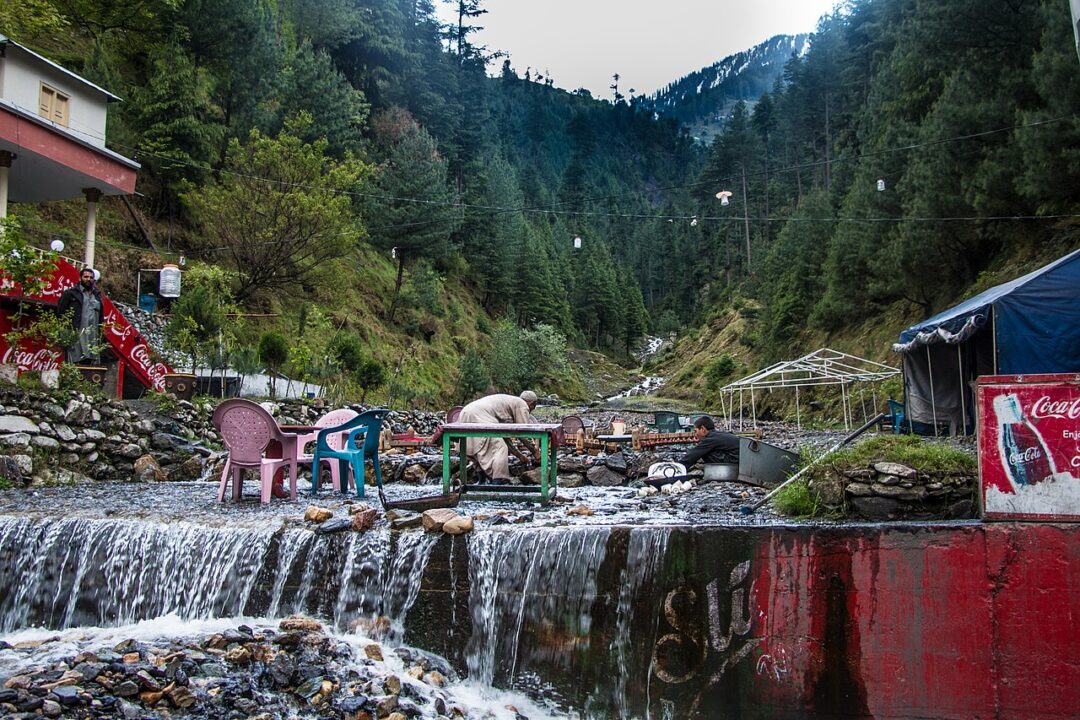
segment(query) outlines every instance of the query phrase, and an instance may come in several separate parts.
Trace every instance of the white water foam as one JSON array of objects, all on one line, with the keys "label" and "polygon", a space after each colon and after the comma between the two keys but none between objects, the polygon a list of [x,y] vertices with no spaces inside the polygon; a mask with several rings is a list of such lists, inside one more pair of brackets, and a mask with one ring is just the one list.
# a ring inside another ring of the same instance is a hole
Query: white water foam
[{"label": "white water foam", "polygon": [[[6,677],[50,665],[85,651],[99,651],[110,648],[123,640],[132,639],[150,644],[173,642],[202,638],[244,625],[257,630],[277,627],[276,621],[266,618],[236,617],[205,620],[186,620],[172,613],[164,616],[118,627],[81,627],[58,632],[39,628],[31,628],[0,636],[17,649],[0,650],[0,676]],[[473,682],[449,684],[440,691],[451,698],[449,704],[464,710],[466,718],[485,720],[514,720],[521,714],[532,720],[567,720],[578,716],[545,707],[519,693],[489,687]],[[424,708],[426,717],[435,718],[433,688],[408,676],[404,662],[396,653],[386,652],[382,661],[374,661],[367,658],[364,648],[376,641],[358,634],[335,634],[328,627],[326,632],[339,641],[354,647],[357,667],[376,668],[376,674],[382,677],[394,675],[404,684],[413,687],[412,697],[430,699]]]}]

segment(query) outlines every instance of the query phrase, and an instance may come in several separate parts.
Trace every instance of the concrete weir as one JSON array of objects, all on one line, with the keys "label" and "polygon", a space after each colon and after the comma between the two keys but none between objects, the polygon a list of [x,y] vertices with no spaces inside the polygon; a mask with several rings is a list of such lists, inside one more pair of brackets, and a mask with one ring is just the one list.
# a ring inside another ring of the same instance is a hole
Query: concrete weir
[{"label": "concrete weir", "polygon": [[377,633],[384,642],[403,642],[444,656],[479,683],[522,691],[584,718],[1075,718],[1080,702],[1080,525],[963,523],[825,526],[686,526],[490,527],[460,538],[378,530],[365,534],[317,535],[303,528],[229,528],[123,519],[0,516],[0,628],[7,632],[37,625],[56,628],[123,623],[173,612],[186,617],[279,616],[303,611],[331,621],[339,631]]}]

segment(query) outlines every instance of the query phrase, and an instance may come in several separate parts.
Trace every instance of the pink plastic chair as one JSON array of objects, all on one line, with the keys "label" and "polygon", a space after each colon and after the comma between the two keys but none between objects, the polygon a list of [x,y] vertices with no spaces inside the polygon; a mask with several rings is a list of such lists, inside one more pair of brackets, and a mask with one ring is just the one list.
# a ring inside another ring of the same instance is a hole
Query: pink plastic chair
[{"label": "pink plastic chair", "polygon": [[[230,474],[232,478],[234,500],[240,500],[242,493],[242,470],[255,468],[259,471],[261,487],[261,502],[265,504],[270,502],[274,475],[280,468],[289,467],[290,496],[293,501],[297,496],[297,435],[282,432],[269,412],[256,403],[242,399],[232,399],[222,402],[215,410],[212,421],[229,453],[221,478],[217,501],[223,502]],[[282,450],[280,458],[268,458],[264,456],[270,441],[278,441]]]},{"label": "pink plastic chair", "polygon": [[[331,427],[342,424],[356,417],[357,413],[351,409],[344,408],[328,412],[314,424],[319,428]],[[298,436],[297,443],[298,454],[297,461],[298,465],[311,465],[315,456],[306,454],[307,445],[316,442],[319,430]],[[331,461],[327,461],[331,471],[332,483],[336,492],[342,492],[342,482],[339,463]],[[331,448],[338,450],[343,449],[347,433],[331,436],[327,441]]]}]

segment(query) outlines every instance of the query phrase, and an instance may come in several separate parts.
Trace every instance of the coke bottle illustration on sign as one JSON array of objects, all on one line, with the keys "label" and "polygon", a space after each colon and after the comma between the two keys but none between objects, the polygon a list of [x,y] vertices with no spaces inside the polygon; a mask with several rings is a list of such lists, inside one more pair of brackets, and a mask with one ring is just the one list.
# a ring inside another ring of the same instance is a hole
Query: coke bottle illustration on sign
[{"label": "coke bottle illustration on sign", "polygon": [[1010,392],[993,398],[993,403],[998,425],[998,447],[1005,472],[1013,487],[1014,492],[1025,486],[1032,485],[1054,477],[1056,473],[1053,460],[1040,433],[1023,412],[1018,397]]}]

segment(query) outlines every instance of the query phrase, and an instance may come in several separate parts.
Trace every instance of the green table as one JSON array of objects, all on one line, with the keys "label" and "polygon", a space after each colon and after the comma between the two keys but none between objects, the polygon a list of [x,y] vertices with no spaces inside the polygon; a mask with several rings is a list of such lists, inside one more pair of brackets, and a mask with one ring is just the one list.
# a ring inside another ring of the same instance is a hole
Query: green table
[{"label": "green table", "polygon": [[[459,448],[461,485],[465,487],[469,498],[506,500],[508,493],[531,501],[537,493],[541,503],[546,504],[555,496],[557,489],[557,450],[560,444],[561,424],[504,424],[450,423],[443,426],[442,442],[443,454],[443,493],[449,493],[451,488],[451,448],[453,441],[457,440]],[[467,463],[466,438],[521,438],[539,441],[541,455],[540,466],[540,487],[524,485],[467,485]]]}]

